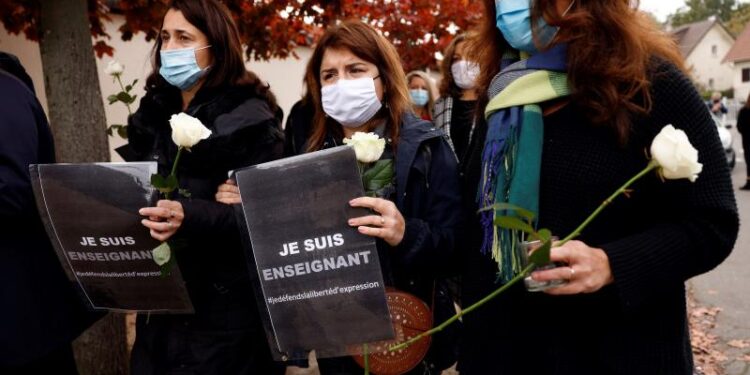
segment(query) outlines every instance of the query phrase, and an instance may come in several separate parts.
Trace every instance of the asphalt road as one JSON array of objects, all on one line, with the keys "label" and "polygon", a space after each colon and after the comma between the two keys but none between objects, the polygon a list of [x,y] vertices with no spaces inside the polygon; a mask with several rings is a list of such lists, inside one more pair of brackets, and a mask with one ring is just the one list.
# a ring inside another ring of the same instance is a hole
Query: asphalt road
[{"label": "asphalt road", "polygon": [[717,318],[717,327],[711,332],[719,337],[719,348],[727,353],[728,359],[724,364],[725,375],[750,375],[750,361],[739,360],[739,358],[750,354],[750,347],[739,348],[726,345],[732,340],[743,340],[750,344],[750,191],[741,191],[737,188],[745,183],[746,175],[746,167],[741,146],[741,140],[736,130],[732,129],[735,148],[738,153],[738,162],[732,172],[732,178],[741,221],[738,239],[731,255],[722,264],[712,271],[691,280],[696,300],[703,306],[718,307],[722,309]]}]

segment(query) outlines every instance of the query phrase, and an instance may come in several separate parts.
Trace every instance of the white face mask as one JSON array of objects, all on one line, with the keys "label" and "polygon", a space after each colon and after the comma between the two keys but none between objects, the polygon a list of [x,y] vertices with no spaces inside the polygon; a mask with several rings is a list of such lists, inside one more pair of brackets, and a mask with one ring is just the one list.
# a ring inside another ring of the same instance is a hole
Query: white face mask
[{"label": "white face mask", "polygon": [[372,78],[367,77],[351,80],[340,79],[334,84],[321,87],[322,103],[323,109],[325,113],[345,127],[354,128],[360,127],[372,118],[380,109],[383,106],[377,96],[374,80],[379,77]]},{"label": "white face mask", "polygon": [[451,71],[456,85],[463,90],[467,90],[475,88],[476,84],[476,80],[480,72],[478,64],[462,60],[454,63],[451,67]]}]

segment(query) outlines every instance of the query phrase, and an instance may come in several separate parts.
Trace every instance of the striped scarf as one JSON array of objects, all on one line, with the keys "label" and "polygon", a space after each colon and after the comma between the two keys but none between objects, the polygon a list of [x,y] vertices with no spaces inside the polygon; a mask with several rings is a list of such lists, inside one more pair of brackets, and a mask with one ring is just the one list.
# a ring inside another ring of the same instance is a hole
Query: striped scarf
[{"label": "striped scarf", "polygon": [[[477,199],[480,208],[487,208],[499,203],[507,203],[527,209],[538,216],[540,175],[544,127],[542,112],[539,104],[569,95],[566,68],[566,45],[558,45],[546,51],[520,61],[516,55],[504,55],[501,72],[494,77],[488,91],[490,99],[485,111],[488,127],[487,136],[482,154],[482,172]],[[499,266],[499,280],[505,284],[522,270],[524,256],[521,252],[522,232],[495,226],[494,219],[498,216],[515,215],[512,211],[493,209],[481,212],[481,223],[484,229],[484,236],[481,251],[485,254],[490,253]]]}]

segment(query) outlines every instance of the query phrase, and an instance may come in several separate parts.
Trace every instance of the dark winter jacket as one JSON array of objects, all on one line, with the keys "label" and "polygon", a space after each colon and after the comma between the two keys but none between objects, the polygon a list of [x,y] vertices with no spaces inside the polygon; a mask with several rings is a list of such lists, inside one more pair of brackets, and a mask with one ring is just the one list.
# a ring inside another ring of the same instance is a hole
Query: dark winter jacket
[{"label": "dark winter jacket", "polygon": [[[589,225],[579,238],[589,246],[603,249],[609,260],[615,282],[594,293],[568,296],[558,296],[526,292],[523,285],[517,285],[464,318],[465,333],[459,367],[460,374],[673,374],[692,375],[693,365],[687,320],[684,282],[690,278],[713,269],[730,254],[738,233],[738,215],[728,169],[716,128],[689,78],[671,64],[662,63],[652,74],[652,110],[648,116],[633,117],[630,141],[623,147],[609,128],[591,124],[575,101],[545,117],[540,188],[539,225],[562,237],[570,233],[613,191],[647,165],[645,153],[657,133],[668,123],[684,131],[697,151],[704,169],[694,183],[684,180],[661,181],[654,172],[633,185],[629,198],[619,197]],[[463,278],[463,305],[468,306],[498,287],[496,280],[497,264],[480,252],[476,236],[473,248],[464,252],[468,259]],[[474,144],[467,182],[467,200],[475,197],[479,177],[482,143]]]},{"label": "dark winter jacket", "polygon": [[66,276],[47,236],[36,207],[29,174],[29,164],[55,163],[53,139],[43,110],[30,88],[15,77],[0,69],[0,229],[0,311],[0,373],[3,366],[25,364],[62,348],[73,340],[98,316],[87,313],[81,298],[75,291],[76,287]]},{"label": "dark winter jacket", "polygon": [[[166,373],[178,368],[204,374],[235,374],[275,373],[266,366],[273,366],[267,344],[264,339],[235,216],[236,207],[215,202],[215,194],[219,185],[228,179],[228,171],[280,158],[283,151],[283,135],[274,112],[266,101],[246,87],[224,87],[216,90],[201,89],[184,112],[198,119],[213,132],[208,139],[200,142],[182,155],[177,173],[181,188],[189,190],[190,198],[180,197],[186,217],[174,238],[186,240],[186,246],[177,248],[174,252],[195,309],[195,314],[170,316],[139,317],[138,336],[133,352],[133,373],[142,374]],[[171,138],[170,116],[182,111],[180,92],[173,87],[149,90],[143,99],[137,112],[130,117],[128,131],[130,145],[138,160],[154,160],[158,162],[160,172],[166,176],[178,151]]]}]

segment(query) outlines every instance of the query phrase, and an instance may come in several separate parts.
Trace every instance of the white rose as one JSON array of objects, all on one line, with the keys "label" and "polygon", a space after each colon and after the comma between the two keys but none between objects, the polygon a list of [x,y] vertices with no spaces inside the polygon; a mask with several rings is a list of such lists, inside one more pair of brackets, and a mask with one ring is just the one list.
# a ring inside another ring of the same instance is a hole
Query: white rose
[{"label": "white rose", "polygon": [[371,133],[355,132],[351,138],[344,138],[343,143],[353,147],[355,151],[357,160],[363,163],[371,163],[379,160],[385,148],[385,140],[374,133],[370,132]]},{"label": "white rose", "polygon": [[112,76],[118,76],[123,73],[124,69],[124,66],[116,60],[111,60],[105,69],[105,73]]},{"label": "white rose", "polygon": [[170,261],[171,255],[171,251],[170,247],[167,242],[164,242],[152,250],[152,256],[154,261],[157,265],[161,266],[165,264]]},{"label": "white rose", "polygon": [[202,140],[206,139],[211,135],[211,131],[202,124],[200,120],[184,113],[178,113],[180,114],[172,115],[169,121],[172,129],[172,139],[174,143],[180,147],[190,148]]},{"label": "white rose", "polygon": [[686,178],[693,182],[697,179],[698,175],[702,170],[702,164],[698,162],[698,152],[691,144],[687,136],[684,131],[676,129],[671,125],[666,125],[654,139],[650,148],[652,157],[659,165],[663,177],[667,179],[677,179]]}]

